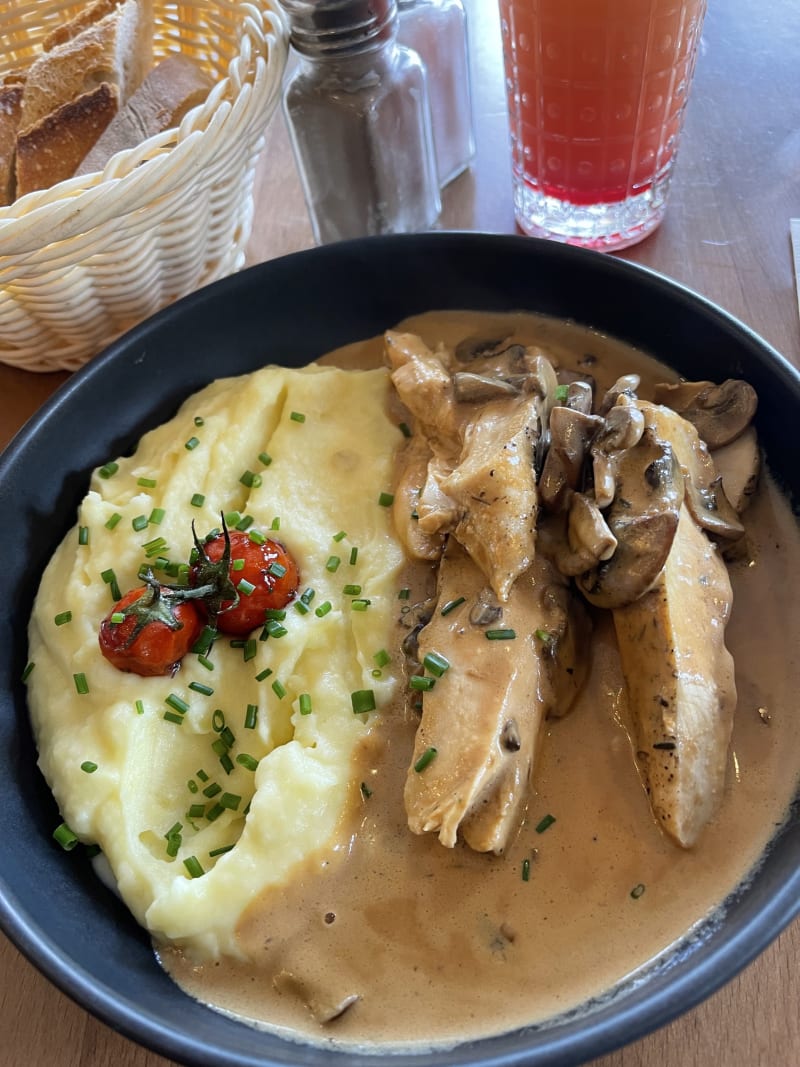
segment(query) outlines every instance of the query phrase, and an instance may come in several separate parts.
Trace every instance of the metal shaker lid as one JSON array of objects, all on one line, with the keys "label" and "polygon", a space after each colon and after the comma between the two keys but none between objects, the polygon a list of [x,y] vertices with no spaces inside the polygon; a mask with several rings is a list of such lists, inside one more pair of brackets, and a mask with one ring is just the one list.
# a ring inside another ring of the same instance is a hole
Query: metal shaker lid
[{"label": "metal shaker lid", "polygon": [[396,0],[280,0],[289,18],[292,44],[302,54],[312,56],[367,51],[390,39],[395,31],[397,12]]}]

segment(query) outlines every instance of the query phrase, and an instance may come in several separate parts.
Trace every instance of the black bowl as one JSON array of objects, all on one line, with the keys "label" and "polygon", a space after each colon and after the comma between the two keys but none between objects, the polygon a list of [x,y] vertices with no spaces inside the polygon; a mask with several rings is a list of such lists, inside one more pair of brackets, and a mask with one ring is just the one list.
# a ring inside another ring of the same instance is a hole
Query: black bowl
[{"label": "black bowl", "polygon": [[[166,1056],[188,1064],[239,1067],[291,1064],[330,1067],[351,1062],[354,1057],[285,1042],[214,1013],[184,995],[157,966],[147,936],[77,854],[67,858],[50,839],[58,812],[37,767],[21,677],[26,661],[25,629],[41,570],[72,523],[92,467],[131,450],[143,432],[168,418],[187,395],[216,377],[246,372],[270,361],[299,366],[340,345],[379,333],[407,315],[433,309],[529,310],[573,320],[639,346],[691,378],[745,377],[760,394],[758,429],[772,470],[791,498],[800,499],[800,479],[792,428],[800,416],[800,375],[773,350],[725,312],[659,275],[604,255],[522,237],[459,234],[366,239],[322,248],[266,263],[194,293],[133,330],[72,378],[23,429],[0,458],[0,511],[11,524],[0,577],[0,602],[8,606],[0,621],[0,808],[5,813],[0,875],[0,920],[7,934],[48,979],[115,1029]],[[631,1041],[690,1008],[738,972],[800,912],[800,819],[796,809],[776,838],[753,880],[729,901],[722,917],[592,1013],[431,1054],[392,1056],[395,1067],[443,1067],[450,1064],[515,1065],[573,1065]],[[364,1067],[387,1059],[367,1056]]]}]

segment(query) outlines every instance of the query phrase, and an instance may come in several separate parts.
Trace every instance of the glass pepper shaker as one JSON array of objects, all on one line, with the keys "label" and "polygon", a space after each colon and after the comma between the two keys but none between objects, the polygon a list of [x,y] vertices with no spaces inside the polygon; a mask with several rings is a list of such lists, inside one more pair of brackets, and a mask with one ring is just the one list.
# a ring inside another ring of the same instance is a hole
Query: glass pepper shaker
[{"label": "glass pepper shaker", "polygon": [[425,65],[427,73],[439,183],[443,187],[467,168],[474,154],[466,13],[461,0],[398,0],[399,23],[398,40],[417,52]]},{"label": "glass pepper shaker", "polygon": [[284,90],[284,113],[317,243],[377,234],[412,232],[428,229],[435,223],[441,210],[425,69],[418,55],[397,43],[397,8],[395,0],[282,0],[290,21],[291,41],[299,61]]}]

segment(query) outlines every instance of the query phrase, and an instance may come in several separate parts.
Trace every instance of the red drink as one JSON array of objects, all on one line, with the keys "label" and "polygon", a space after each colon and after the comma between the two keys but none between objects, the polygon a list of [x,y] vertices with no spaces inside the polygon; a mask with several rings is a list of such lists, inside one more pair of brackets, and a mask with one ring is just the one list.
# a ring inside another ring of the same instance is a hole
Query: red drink
[{"label": "red drink", "polygon": [[508,94],[517,217],[523,230],[596,247],[622,247],[648,234],[663,217],[667,184],[674,159],[707,0],[500,0]]}]

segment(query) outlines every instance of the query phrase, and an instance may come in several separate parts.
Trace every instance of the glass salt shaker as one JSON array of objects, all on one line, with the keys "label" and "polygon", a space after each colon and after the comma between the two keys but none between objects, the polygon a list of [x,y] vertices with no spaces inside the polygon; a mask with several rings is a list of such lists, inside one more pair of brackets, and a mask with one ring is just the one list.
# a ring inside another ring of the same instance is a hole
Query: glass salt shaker
[{"label": "glass salt shaker", "polygon": [[282,0],[290,20],[291,41],[299,61],[284,90],[284,111],[316,241],[322,243],[375,234],[413,232],[432,228],[441,210],[425,69],[417,53],[397,43],[397,8],[395,0]]},{"label": "glass salt shaker", "polygon": [[398,0],[399,25],[398,40],[417,52],[425,65],[427,73],[438,174],[440,186],[446,185],[468,167],[475,151],[473,135],[466,13],[461,0]]}]

